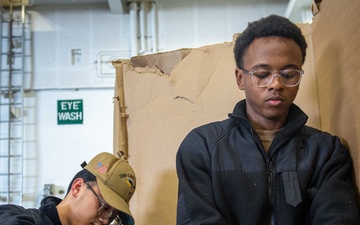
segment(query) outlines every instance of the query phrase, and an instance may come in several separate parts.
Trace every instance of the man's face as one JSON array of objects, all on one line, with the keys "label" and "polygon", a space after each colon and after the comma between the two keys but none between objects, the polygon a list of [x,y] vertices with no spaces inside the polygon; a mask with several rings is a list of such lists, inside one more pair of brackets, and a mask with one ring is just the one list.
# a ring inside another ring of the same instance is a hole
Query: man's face
[{"label": "man's face", "polygon": [[[72,215],[67,215],[70,216],[73,224],[84,225],[91,225],[110,224],[114,218],[105,219],[98,216],[98,211],[102,204],[100,203],[102,202],[106,204],[106,203],[102,198],[99,189],[97,185],[87,186],[84,181],[76,194],[76,198],[74,200],[74,206],[72,211]],[[109,206],[107,207],[115,210]],[[99,200],[100,197],[101,202]]]},{"label": "man's face", "polygon": [[[255,128],[260,129],[279,129],[284,125],[287,115],[289,106],[292,104],[296,96],[299,86],[291,87],[287,87],[282,84],[279,76],[275,77],[271,83],[266,87],[258,87],[253,84],[251,75],[245,73],[240,69],[237,68],[235,72],[238,86],[240,89],[245,91],[246,101],[247,102],[246,107],[247,115]],[[273,36],[269,37],[256,38],[250,45],[245,53],[243,61],[244,63],[243,68],[251,71],[256,70],[269,70],[279,74],[279,70],[292,69],[301,70],[302,62],[302,55],[301,50],[294,40],[286,38]]]}]

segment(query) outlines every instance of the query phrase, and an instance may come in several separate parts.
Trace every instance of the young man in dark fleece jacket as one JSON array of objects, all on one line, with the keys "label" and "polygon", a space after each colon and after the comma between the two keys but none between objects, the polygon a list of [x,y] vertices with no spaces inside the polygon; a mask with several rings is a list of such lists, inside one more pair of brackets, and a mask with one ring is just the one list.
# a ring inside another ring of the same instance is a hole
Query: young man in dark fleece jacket
[{"label": "young man in dark fleece jacket", "polygon": [[359,208],[352,180],[352,162],[349,154],[338,138],[305,125],[308,118],[300,108],[293,104],[303,72],[302,67],[307,46],[305,39],[298,27],[287,19],[279,16],[272,15],[249,24],[246,30],[237,38],[234,49],[236,64],[235,75],[239,89],[245,91],[246,100],[240,101],[226,120],[201,126],[191,131],[183,141],[177,153],[176,164],[179,181],[177,215],[177,225],[327,225],[332,224],[351,225],[360,224]]},{"label": "young man in dark fleece jacket", "polygon": [[136,185],[136,180],[134,172],[132,168],[125,159],[119,158],[107,152],[103,152],[94,157],[88,164],[84,163],[84,169],[78,172],[70,183],[68,193],[63,200],[50,196],[43,199],[39,209],[26,209],[20,206],[10,204],[0,205],[0,225],[85,225],[110,224],[113,220],[115,224],[134,225],[134,220],[129,209],[128,203],[134,193]]}]

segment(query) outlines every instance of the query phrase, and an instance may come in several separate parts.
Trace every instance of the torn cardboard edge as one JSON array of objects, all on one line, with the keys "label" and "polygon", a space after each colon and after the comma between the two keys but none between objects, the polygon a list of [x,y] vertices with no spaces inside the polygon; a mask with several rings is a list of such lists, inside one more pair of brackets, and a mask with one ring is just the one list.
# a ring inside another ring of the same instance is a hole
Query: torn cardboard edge
[{"label": "torn cardboard edge", "polygon": [[315,0],[312,2],[311,9],[313,16],[314,16],[320,12],[320,5],[322,1],[323,0]]},{"label": "torn cardboard edge", "polygon": [[134,67],[142,67],[152,69],[157,69],[162,73],[168,75],[170,75],[171,71],[173,70],[174,66],[184,59],[193,49],[187,48],[183,48],[185,49],[181,49],[167,52],[157,53],[145,55],[135,56],[130,59],[130,65]]}]

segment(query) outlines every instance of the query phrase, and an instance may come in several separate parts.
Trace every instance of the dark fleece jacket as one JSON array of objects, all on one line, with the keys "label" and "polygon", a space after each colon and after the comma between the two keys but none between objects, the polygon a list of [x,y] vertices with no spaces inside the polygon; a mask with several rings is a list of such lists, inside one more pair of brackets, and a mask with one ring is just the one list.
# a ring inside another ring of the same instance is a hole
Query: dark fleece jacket
[{"label": "dark fleece jacket", "polygon": [[266,154],[261,141],[248,120],[245,113],[246,101],[244,100],[237,104],[230,118],[220,122],[216,122],[201,126],[191,131],[180,145],[176,159],[177,172],[179,180],[177,216],[177,225],[313,225],[336,224],[351,225],[360,224],[359,208],[352,180],[352,165],[351,158],[347,150],[340,142],[339,138],[305,125],[308,117],[295,105],[291,105],[285,126],[275,138]]}]

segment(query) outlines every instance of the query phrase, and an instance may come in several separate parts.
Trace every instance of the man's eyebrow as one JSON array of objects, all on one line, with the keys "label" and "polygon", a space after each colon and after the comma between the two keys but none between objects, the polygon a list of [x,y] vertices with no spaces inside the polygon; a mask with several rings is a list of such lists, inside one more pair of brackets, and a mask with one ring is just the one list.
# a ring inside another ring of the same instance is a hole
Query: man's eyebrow
[{"label": "man's eyebrow", "polygon": [[266,64],[257,64],[255,65],[251,68],[252,70],[257,69],[261,69],[259,68],[264,69],[269,69],[272,67],[270,65]]},{"label": "man's eyebrow", "polygon": [[298,69],[302,68],[295,64],[289,64],[285,66],[282,68],[284,69],[292,68],[297,69]]},{"label": "man's eyebrow", "polygon": [[[257,64],[252,67],[251,70],[261,69],[272,70],[272,68],[269,64],[261,63],[259,64]],[[289,68],[300,69],[300,67],[298,65],[294,64],[286,64],[288,65],[284,65],[280,70],[289,69]]]}]

